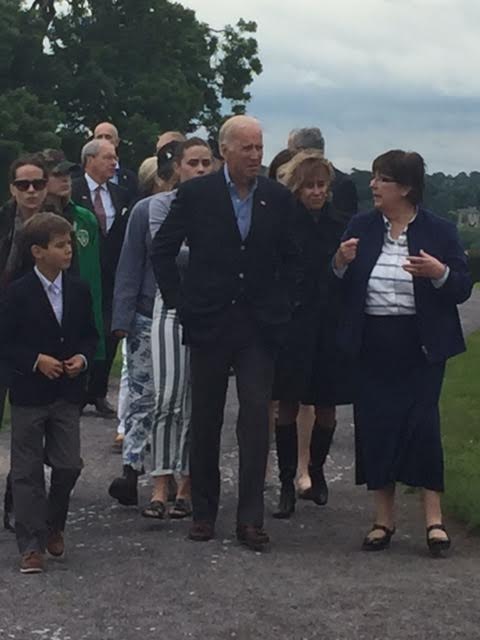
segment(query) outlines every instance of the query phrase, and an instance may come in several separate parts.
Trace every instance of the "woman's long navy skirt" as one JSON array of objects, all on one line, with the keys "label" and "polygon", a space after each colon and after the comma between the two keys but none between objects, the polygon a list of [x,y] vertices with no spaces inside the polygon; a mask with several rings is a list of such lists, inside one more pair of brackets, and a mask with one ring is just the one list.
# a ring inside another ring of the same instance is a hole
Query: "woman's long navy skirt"
[{"label": "woman's long navy skirt", "polygon": [[368,489],[381,489],[395,482],[440,491],[444,490],[443,455],[440,429],[439,400],[445,369],[445,362],[431,364],[427,361],[420,342],[416,316],[366,316],[361,353],[356,377],[354,410],[356,454],[356,484],[367,484]]}]

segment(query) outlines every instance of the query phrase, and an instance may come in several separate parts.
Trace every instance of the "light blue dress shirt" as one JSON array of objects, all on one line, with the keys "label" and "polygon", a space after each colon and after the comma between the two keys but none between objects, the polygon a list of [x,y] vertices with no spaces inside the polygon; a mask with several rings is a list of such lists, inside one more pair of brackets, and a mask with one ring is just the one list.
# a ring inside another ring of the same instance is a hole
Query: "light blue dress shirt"
[{"label": "light blue dress shirt", "polygon": [[258,180],[256,178],[246,198],[242,200],[239,195],[235,185],[229,174],[227,164],[224,164],[224,170],[225,178],[231,199],[238,227],[242,240],[245,240],[250,230],[252,216],[253,200],[254,194],[258,184]]}]

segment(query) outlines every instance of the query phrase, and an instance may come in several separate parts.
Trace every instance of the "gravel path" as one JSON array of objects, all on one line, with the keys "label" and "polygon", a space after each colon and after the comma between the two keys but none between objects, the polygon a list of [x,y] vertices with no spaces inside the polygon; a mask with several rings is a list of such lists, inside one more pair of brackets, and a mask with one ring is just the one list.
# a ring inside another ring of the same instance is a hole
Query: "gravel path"
[{"label": "gravel path", "polygon": [[[0,639],[35,640],[126,640],[148,639],[249,640],[426,640],[475,639],[480,637],[480,538],[470,537],[461,525],[449,523],[455,550],[448,559],[436,561],[427,556],[418,496],[401,490],[399,497],[398,532],[389,551],[375,555],[359,552],[359,544],[372,519],[367,492],[353,484],[352,420],[350,407],[340,410],[339,425],[326,470],[332,487],[329,506],[322,508],[309,503],[299,503],[295,517],[288,522],[271,519],[278,489],[276,482],[266,490],[267,513],[266,527],[272,538],[271,552],[258,555],[236,545],[234,534],[237,455],[233,427],[236,409],[235,392],[230,389],[224,433],[222,465],[222,503],[215,540],[201,545],[185,540],[189,522],[167,521],[152,524],[138,516],[136,509],[119,507],[107,496],[106,487],[120,469],[121,457],[110,452],[116,423],[88,415],[82,420],[85,468],[72,499],[65,560],[51,561],[45,575],[23,576],[18,572],[16,548],[11,533],[0,531]],[[480,293],[476,291],[471,301],[461,309],[466,332],[480,326]],[[4,477],[8,468],[8,433],[0,433],[0,477]],[[142,501],[149,500],[148,478],[144,478],[141,490]]]}]

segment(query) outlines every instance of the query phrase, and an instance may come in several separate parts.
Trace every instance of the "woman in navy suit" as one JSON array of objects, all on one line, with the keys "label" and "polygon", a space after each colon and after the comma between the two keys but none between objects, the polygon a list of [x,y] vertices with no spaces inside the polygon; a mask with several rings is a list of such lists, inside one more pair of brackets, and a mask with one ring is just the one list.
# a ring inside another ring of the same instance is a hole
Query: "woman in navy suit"
[{"label": "woman in navy suit", "polygon": [[371,184],[375,210],[352,218],[334,260],[334,273],[341,281],[344,299],[344,310],[339,332],[340,344],[357,361],[357,379],[354,405],[356,450],[356,481],[374,491],[376,512],[375,523],[363,543],[364,550],[380,550],[387,547],[395,530],[394,500],[396,481],[423,489],[427,544],[432,555],[440,555],[450,547],[450,540],[443,524],[440,498],[444,488],[443,459],[438,405],[447,358],[466,350],[456,306],[469,298],[472,286],[465,255],[454,225],[421,207],[425,170],[423,158],[417,153],[392,150],[374,159]]}]

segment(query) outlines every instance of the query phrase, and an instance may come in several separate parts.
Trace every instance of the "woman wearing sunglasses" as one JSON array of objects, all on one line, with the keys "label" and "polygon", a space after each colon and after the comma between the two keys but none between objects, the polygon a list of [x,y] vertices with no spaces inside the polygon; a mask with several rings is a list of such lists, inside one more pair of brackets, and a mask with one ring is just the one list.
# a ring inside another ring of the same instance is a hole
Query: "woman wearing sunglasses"
[{"label": "woman wearing sunglasses", "polygon": [[[9,178],[11,198],[0,210],[0,294],[10,282],[22,275],[32,265],[26,261],[19,245],[19,238],[23,223],[35,214],[41,211],[47,194],[47,172],[45,167],[38,157],[28,155],[18,158],[11,166],[9,172]],[[8,382],[8,375],[6,371],[0,370],[0,427],[2,422]],[[7,481],[7,489],[4,502],[4,528],[11,528],[10,515],[12,510],[11,495]]]},{"label": "woman wearing sunglasses", "polygon": [[7,283],[22,273],[24,267],[21,253],[18,249],[18,237],[23,223],[35,214],[41,211],[47,194],[47,171],[40,159],[35,156],[24,156],[19,158],[11,165],[9,173],[10,191],[12,198],[0,209],[0,285],[3,290]]},{"label": "woman wearing sunglasses", "polygon": [[464,252],[453,224],[421,207],[425,175],[424,160],[418,153],[392,150],[374,159],[371,184],[375,210],[352,218],[334,260],[334,271],[343,288],[345,313],[339,335],[341,344],[358,361],[354,406],[356,449],[356,480],[373,492],[375,503],[375,519],[371,530],[363,541],[363,549],[369,551],[386,549],[395,530],[395,484],[399,482],[422,489],[427,546],[433,556],[442,555],[450,548],[450,540],[443,524],[440,498],[444,489],[443,458],[438,405],[447,359],[466,349],[456,306],[469,298],[472,286]]}]

